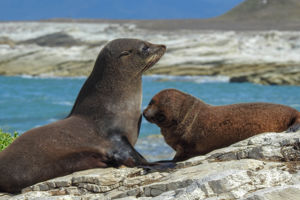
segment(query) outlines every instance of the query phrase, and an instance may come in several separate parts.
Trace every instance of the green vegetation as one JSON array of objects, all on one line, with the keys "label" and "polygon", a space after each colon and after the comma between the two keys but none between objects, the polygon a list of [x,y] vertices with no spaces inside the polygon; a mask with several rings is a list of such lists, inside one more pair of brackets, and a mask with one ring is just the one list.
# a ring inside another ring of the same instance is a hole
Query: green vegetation
[{"label": "green vegetation", "polygon": [[9,133],[7,133],[3,132],[0,128],[0,151],[2,151],[4,149],[16,139],[16,138],[20,135],[16,132],[15,131],[13,135]]}]

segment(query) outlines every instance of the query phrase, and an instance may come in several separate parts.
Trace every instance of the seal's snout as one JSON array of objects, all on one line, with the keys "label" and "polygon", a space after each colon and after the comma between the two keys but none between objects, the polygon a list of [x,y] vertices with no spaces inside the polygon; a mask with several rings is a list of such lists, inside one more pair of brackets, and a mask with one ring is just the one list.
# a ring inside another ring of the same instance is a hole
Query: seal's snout
[{"label": "seal's snout", "polygon": [[161,44],[162,45],[158,45],[157,48],[162,51],[165,52],[167,48],[166,46]]},{"label": "seal's snout", "polygon": [[166,50],[166,46],[165,45],[157,44],[150,44],[150,47],[146,48],[147,54],[148,55],[146,59],[146,65],[143,69],[142,72],[144,72],[156,64],[164,54]]},{"label": "seal's snout", "polygon": [[167,49],[166,45],[159,45],[159,47],[165,50]]},{"label": "seal's snout", "polygon": [[167,48],[165,45],[161,44],[156,44],[154,45],[153,46],[153,53],[158,54],[156,53],[163,54],[161,56],[164,54]]}]

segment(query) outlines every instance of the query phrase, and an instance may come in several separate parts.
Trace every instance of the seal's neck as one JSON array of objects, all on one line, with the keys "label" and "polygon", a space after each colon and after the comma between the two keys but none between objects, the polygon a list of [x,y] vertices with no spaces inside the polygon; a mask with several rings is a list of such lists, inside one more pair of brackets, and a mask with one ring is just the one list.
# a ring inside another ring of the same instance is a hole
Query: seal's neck
[{"label": "seal's neck", "polygon": [[101,117],[101,115],[116,113],[125,112],[131,109],[134,111],[136,110],[140,110],[141,105],[142,87],[142,82],[141,75],[131,77],[127,74],[122,74],[117,70],[118,68],[109,66],[105,66],[105,64],[100,62],[96,62],[95,67],[93,71],[86,81],[81,89],[73,107],[69,115],[83,115],[89,118],[97,120]]},{"label": "seal's neck", "polygon": [[142,84],[141,77],[129,80],[121,80],[117,77],[107,75],[107,76],[100,77],[100,79],[91,75],[86,81],[81,89],[69,116],[74,114],[87,115],[91,117],[91,113],[99,114],[104,111],[107,113],[112,112],[121,112],[125,110],[131,109],[141,102]]},{"label": "seal's neck", "polygon": [[68,117],[70,117],[78,115],[92,121],[97,129],[99,134],[106,134],[111,131],[117,130],[121,130],[128,139],[131,144],[134,145],[137,139],[139,131],[139,123],[141,114],[142,82],[141,77],[125,81],[120,81],[119,77],[114,77],[107,75],[98,80],[92,76],[87,79],[80,92],[76,100],[72,110]]},{"label": "seal's neck", "polygon": [[178,118],[180,119],[176,128],[176,130],[174,130],[174,134],[176,134],[179,136],[181,136],[185,134],[189,134],[192,130],[194,126],[198,124],[199,125],[198,117],[204,115],[209,112],[210,105],[190,95],[189,94],[181,106],[181,110]]}]

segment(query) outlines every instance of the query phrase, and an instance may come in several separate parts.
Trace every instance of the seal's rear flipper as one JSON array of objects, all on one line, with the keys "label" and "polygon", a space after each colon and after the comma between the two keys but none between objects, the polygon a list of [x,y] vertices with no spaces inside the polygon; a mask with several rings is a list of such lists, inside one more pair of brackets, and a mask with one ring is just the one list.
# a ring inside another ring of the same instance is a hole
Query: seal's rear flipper
[{"label": "seal's rear flipper", "polygon": [[296,132],[300,130],[300,123],[296,123],[298,124],[295,124],[289,127],[286,132],[288,133],[292,132]]},{"label": "seal's rear flipper", "polygon": [[296,132],[300,130],[300,111],[297,116],[295,118],[294,117],[290,123],[289,127],[286,131],[287,133],[292,132]]}]

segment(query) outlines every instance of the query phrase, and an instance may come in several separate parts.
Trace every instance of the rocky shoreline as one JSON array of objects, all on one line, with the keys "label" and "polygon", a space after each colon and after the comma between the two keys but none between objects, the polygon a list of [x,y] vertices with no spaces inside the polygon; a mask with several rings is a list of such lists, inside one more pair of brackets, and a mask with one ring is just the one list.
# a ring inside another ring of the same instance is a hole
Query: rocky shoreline
[{"label": "rocky shoreline", "polygon": [[16,195],[4,194],[0,194],[0,200],[5,199],[10,199],[14,200],[23,199],[47,199],[52,200],[75,199],[124,199],[132,200],[139,199],[143,200],[152,199],[158,200],[163,199],[192,199],[220,200],[227,199],[264,200],[296,200],[300,199],[300,131],[293,133],[267,133],[261,134],[237,143],[225,148],[216,150],[206,155],[193,158],[177,164],[176,168],[163,171],[150,170],[139,168],[119,168],[93,169],[74,173],[70,175],[49,180],[23,189],[22,194]]},{"label": "rocky shoreline", "polygon": [[164,58],[152,69],[147,74],[158,74],[182,76],[184,75],[225,76],[229,77],[230,82],[249,82],[261,84],[280,85],[300,85],[300,31],[249,31],[245,32],[223,31],[182,30],[170,31],[149,30],[138,28],[135,24],[125,23],[74,23],[32,22],[6,22],[0,24],[0,75],[10,76],[15,75],[50,76],[87,76],[91,71],[95,60],[101,48],[109,41],[117,38],[128,37],[139,38],[153,42],[166,44],[168,48]]}]

